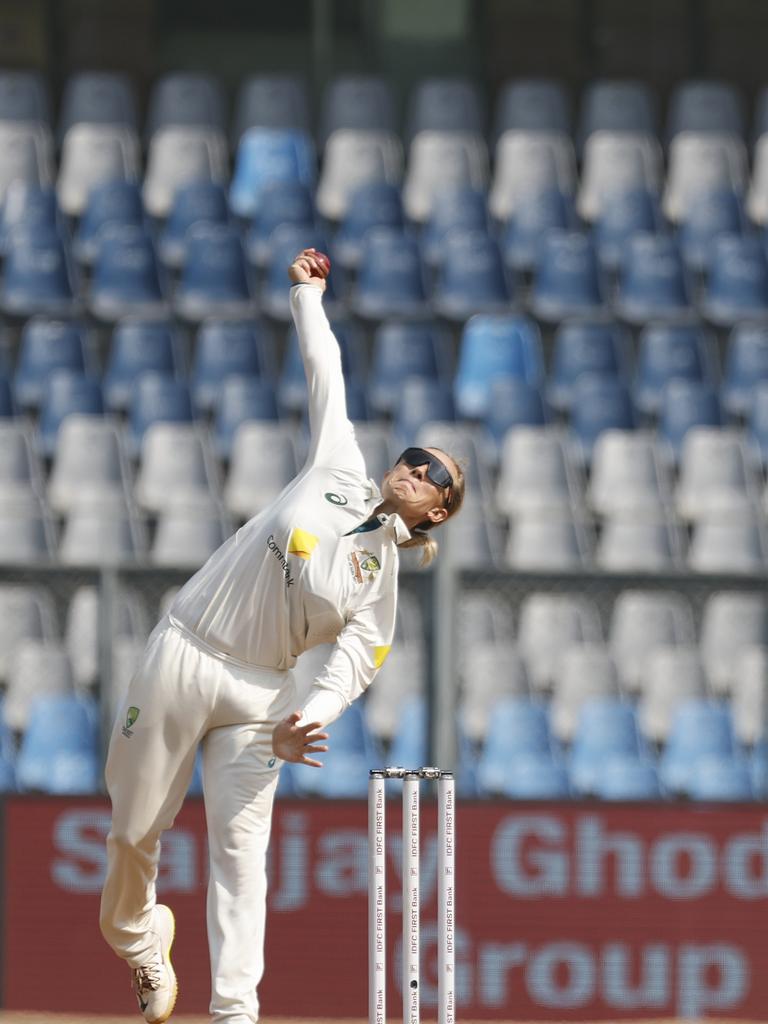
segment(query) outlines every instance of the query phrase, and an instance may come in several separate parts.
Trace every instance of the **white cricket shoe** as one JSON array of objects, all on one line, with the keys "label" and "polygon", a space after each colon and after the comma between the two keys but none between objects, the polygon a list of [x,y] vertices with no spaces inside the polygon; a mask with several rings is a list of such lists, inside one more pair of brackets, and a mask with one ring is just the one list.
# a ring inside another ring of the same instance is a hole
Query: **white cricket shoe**
[{"label": "white cricket shoe", "polygon": [[175,933],[175,918],[169,907],[158,903],[154,909],[152,931],[157,941],[156,949],[146,963],[132,970],[133,986],[141,1012],[148,1024],[163,1024],[172,1014],[176,1000],[178,988],[176,976],[171,963],[170,953]]}]

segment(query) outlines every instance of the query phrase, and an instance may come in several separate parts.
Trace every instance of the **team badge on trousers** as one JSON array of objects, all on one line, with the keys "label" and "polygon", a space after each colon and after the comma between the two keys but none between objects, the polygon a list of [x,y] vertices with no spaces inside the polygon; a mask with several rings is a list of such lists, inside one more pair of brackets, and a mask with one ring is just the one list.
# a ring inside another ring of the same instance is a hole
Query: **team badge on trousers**
[{"label": "team badge on trousers", "polygon": [[122,735],[129,739],[133,734],[132,727],[138,719],[140,713],[140,709],[134,706],[128,707],[125,722],[122,728]]}]

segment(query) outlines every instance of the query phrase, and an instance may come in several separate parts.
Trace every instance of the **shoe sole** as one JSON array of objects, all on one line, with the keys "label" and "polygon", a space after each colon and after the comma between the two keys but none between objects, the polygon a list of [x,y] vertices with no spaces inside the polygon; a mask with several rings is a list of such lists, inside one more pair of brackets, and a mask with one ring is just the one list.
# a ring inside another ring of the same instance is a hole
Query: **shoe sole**
[{"label": "shoe sole", "polygon": [[171,918],[172,929],[170,938],[167,948],[163,953],[163,958],[167,961],[168,967],[173,976],[173,992],[169,1008],[166,1014],[157,1018],[147,1024],[164,1024],[171,1016],[174,1010],[178,994],[178,979],[172,965],[171,956],[171,951],[175,937],[175,917],[169,907],[165,906]]}]

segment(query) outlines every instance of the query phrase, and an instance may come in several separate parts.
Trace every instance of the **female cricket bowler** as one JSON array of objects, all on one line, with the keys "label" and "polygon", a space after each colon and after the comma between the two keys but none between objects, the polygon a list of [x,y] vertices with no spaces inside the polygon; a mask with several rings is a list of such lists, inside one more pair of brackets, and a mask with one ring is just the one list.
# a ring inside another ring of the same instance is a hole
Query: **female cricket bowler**
[{"label": "female cricket bowler", "polygon": [[[262,975],[266,893],[266,854],[279,769],[283,761],[322,767],[311,755],[326,751],[324,729],[367,689],[391,647],[395,620],[399,547],[421,546],[428,561],[437,547],[427,531],[460,510],[464,489],[463,472],[453,459],[437,449],[408,448],[384,476],[380,491],[367,474],[347,413],[340,353],[322,305],[327,266],[313,249],[304,249],[290,266],[291,303],[308,384],[310,443],[306,465],[276,500],[224,543],[181,590],[151,636],[113,731],[106,767],[107,786],[112,803],[112,826],[107,840],[108,862],[99,922],[106,941],[131,969],[134,990],[146,1022],[157,1024],[171,1017],[178,985],[170,957],[175,925],[171,909],[156,902],[155,888],[161,833],[171,826],[189,787],[198,745],[202,747],[203,781],[210,859],[207,917],[212,982],[211,1017],[218,1024],[252,1024],[258,1020],[257,986]],[[328,661],[300,707],[291,670],[297,657],[314,645],[335,642]]]}]

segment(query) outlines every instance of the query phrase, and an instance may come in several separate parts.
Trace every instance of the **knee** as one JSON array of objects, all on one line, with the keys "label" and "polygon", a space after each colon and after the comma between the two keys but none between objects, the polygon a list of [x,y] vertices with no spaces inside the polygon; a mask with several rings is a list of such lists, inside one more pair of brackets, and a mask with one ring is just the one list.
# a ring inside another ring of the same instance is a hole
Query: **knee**
[{"label": "knee", "polygon": [[160,838],[156,833],[148,833],[146,829],[129,825],[117,825],[113,822],[111,830],[107,838],[107,845],[111,855],[117,858],[139,852],[144,853],[151,852]]}]

